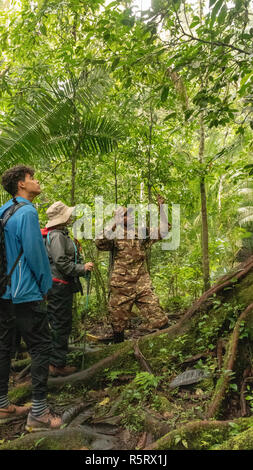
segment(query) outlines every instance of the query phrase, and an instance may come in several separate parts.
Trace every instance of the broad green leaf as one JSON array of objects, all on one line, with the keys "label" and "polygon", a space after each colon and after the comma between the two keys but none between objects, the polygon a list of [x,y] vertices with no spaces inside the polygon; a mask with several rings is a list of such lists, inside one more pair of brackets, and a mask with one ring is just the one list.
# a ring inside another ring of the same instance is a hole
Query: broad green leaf
[{"label": "broad green leaf", "polygon": [[43,23],[40,27],[40,31],[43,35],[47,35],[47,29],[45,25]]},{"label": "broad green leaf", "polygon": [[114,71],[116,68],[120,60],[120,58],[118,57],[116,57],[113,62],[111,66],[111,71]]},{"label": "broad green leaf", "polygon": [[216,19],[217,14],[219,11],[223,3],[223,0],[218,0],[214,7],[213,8],[211,16],[210,27],[211,28],[212,28]]},{"label": "broad green leaf", "polygon": [[162,90],[161,97],[161,101],[164,102],[165,102],[168,96],[169,91],[169,87],[168,86],[164,86]]},{"label": "broad green leaf", "polygon": [[223,24],[224,21],[226,17],[227,13],[227,8],[225,4],[221,9],[219,14],[218,17],[218,23],[219,25]]},{"label": "broad green leaf", "polygon": [[164,122],[165,122],[174,117],[176,117],[177,113],[175,112],[173,112],[169,114],[165,117]]}]

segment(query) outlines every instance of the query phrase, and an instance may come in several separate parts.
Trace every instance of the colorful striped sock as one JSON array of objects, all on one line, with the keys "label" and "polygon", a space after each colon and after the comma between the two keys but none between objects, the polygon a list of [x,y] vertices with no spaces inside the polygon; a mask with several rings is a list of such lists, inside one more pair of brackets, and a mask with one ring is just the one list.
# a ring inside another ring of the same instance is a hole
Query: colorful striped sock
[{"label": "colorful striped sock", "polygon": [[33,416],[39,416],[43,415],[45,411],[48,407],[46,397],[45,399],[37,400],[34,399],[32,402],[32,408],[31,412]]},{"label": "colorful striped sock", "polygon": [[4,396],[0,396],[0,406],[1,410],[3,408],[9,408],[7,407],[11,404],[10,403],[8,399],[8,396],[6,395],[2,395]]}]

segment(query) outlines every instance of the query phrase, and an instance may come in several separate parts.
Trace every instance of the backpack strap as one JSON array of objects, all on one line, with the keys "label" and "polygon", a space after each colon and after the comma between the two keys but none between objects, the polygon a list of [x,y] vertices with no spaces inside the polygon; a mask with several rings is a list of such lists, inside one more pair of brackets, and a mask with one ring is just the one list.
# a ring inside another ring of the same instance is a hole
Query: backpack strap
[{"label": "backpack strap", "polygon": [[14,197],[13,200],[14,204],[7,209],[4,213],[2,218],[1,221],[3,227],[5,226],[12,215],[21,207],[27,204],[28,203],[22,202],[18,203]]},{"label": "backpack strap", "polygon": [[[13,202],[14,204],[4,212],[4,214],[1,220],[2,227],[4,228],[10,218],[18,209],[27,204],[28,203],[22,202],[18,203],[16,199],[17,198],[13,198]],[[23,253],[23,248],[21,248],[21,250],[10,271],[7,275],[7,277],[10,284],[10,282],[11,276],[19,261]]]}]

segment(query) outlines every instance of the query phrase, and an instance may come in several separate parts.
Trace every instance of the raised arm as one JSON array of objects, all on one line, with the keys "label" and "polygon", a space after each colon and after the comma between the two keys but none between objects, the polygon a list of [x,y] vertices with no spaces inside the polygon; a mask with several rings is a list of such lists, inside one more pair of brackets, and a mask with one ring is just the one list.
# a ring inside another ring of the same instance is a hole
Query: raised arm
[{"label": "raised arm", "polygon": [[148,243],[152,244],[158,241],[159,241],[165,237],[170,229],[171,229],[171,225],[168,221],[167,215],[166,215],[164,210],[163,205],[165,202],[164,198],[160,195],[158,195],[157,198],[158,208],[159,206],[160,224],[158,230],[158,238],[154,238],[156,234],[157,233],[155,229],[153,229],[149,230],[148,235]]},{"label": "raised arm", "polygon": [[[114,243],[113,239],[109,239],[109,229],[107,229],[105,228],[98,236],[98,237],[95,241],[96,246],[99,250],[104,251],[112,251],[113,249]],[[115,223],[111,229],[110,227],[110,231],[115,231],[116,227],[116,225]]]}]

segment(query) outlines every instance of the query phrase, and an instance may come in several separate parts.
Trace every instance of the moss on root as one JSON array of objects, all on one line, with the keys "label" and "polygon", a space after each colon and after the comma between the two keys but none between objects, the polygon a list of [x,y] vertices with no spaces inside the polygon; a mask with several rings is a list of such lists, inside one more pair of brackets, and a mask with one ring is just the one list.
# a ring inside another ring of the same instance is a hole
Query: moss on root
[{"label": "moss on root", "polygon": [[211,450],[252,450],[253,448],[253,427],[252,427],[242,432],[237,435],[232,437],[226,441],[225,441],[221,444],[213,447]]},{"label": "moss on root", "polygon": [[[234,438],[230,439],[231,434],[235,432],[242,432],[236,437],[249,435],[248,443],[252,442],[253,435],[251,431],[253,423],[253,418],[241,418],[233,421],[196,421],[188,423],[170,432],[158,440],[147,449],[152,450],[208,450],[212,449],[219,444],[221,444],[220,448],[222,449],[225,444],[224,441],[228,441],[226,445],[230,445]],[[243,438],[242,440],[239,442],[243,442]]]},{"label": "moss on root", "polygon": [[[253,292],[251,287],[253,282],[253,273],[250,272],[238,282],[234,282],[223,291],[204,302],[200,309],[195,312],[192,317],[187,318],[185,322],[175,325],[161,333],[145,336],[139,339],[139,345],[140,349],[150,366],[154,374],[160,375],[162,371],[170,374],[179,373],[186,369],[181,367],[183,361],[195,354],[210,350],[212,351],[216,348],[217,342],[220,337],[228,337],[231,332],[231,322],[236,321],[239,315],[238,302],[242,310],[253,298]],[[97,370],[92,379],[92,387],[98,387],[106,381],[110,372],[122,370],[131,373],[139,372],[141,368],[133,352],[133,342],[129,340],[117,345],[109,345],[104,347],[98,351],[90,353],[85,353],[84,357],[85,371],[104,359],[120,350],[120,355],[107,366]],[[72,361],[80,367],[83,355],[80,350],[72,357]],[[209,391],[214,386],[210,382],[208,387]]]},{"label": "moss on root", "polygon": [[[217,359],[210,354],[216,351],[217,342],[221,337],[227,344],[227,354],[223,357],[224,373],[216,385],[216,391],[212,377],[201,382],[201,390],[210,392],[206,400],[210,400],[210,394],[214,397],[223,387],[225,378],[226,360],[229,348],[229,340],[235,324],[244,308],[253,302],[253,273],[249,272],[245,277],[211,298],[206,299],[190,316],[186,315],[184,320],[164,331],[140,338],[138,345],[141,351],[155,375],[164,375],[163,385],[169,399],[174,392],[167,387],[166,381],[188,368],[187,363],[183,364],[185,360],[199,353],[208,352],[205,366],[212,371],[217,371]],[[67,384],[75,387],[83,385],[89,387],[104,387],[106,382],[110,381],[110,373],[117,371],[127,372],[134,374],[141,371],[141,366],[134,353],[134,342],[130,340],[121,344],[105,346],[100,350],[92,353],[85,353],[84,358],[85,370],[79,374],[75,374],[63,379],[49,379],[48,384],[50,392]],[[232,436],[233,427],[226,421],[194,421],[170,432],[157,441],[155,449],[209,449],[217,445],[238,445],[250,446],[252,434],[236,420],[232,422],[239,426],[239,436]],[[31,384],[14,387],[9,394],[11,402],[22,403],[31,393]],[[60,448],[54,439],[43,436],[41,443],[45,449]],[[71,361],[80,367],[84,355],[80,350],[72,355]],[[246,325],[253,339],[253,313],[248,316]],[[196,419],[196,410],[188,415],[188,419]],[[246,364],[242,363],[240,367],[240,381]],[[242,445],[245,431],[248,437]],[[206,406],[207,402],[203,400],[201,405]],[[245,340],[240,340],[242,346]],[[247,417],[245,423],[250,423]],[[181,421],[186,418],[180,416]],[[70,443],[72,449],[75,444]],[[242,440],[238,439],[241,433]],[[234,438],[238,438],[235,443]]]},{"label": "moss on root", "polygon": [[85,434],[85,433],[82,429],[68,428],[62,430],[48,431],[38,432],[29,434],[22,437],[9,442],[5,443],[0,446],[0,450],[77,450],[85,446],[89,446],[92,440],[91,436]]},{"label": "moss on root", "polygon": [[27,399],[31,397],[31,385],[29,384],[23,384],[16,386],[17,387],[11,389],[8,394],[8,397],[11,403],[16,404],[24,403]]}]

